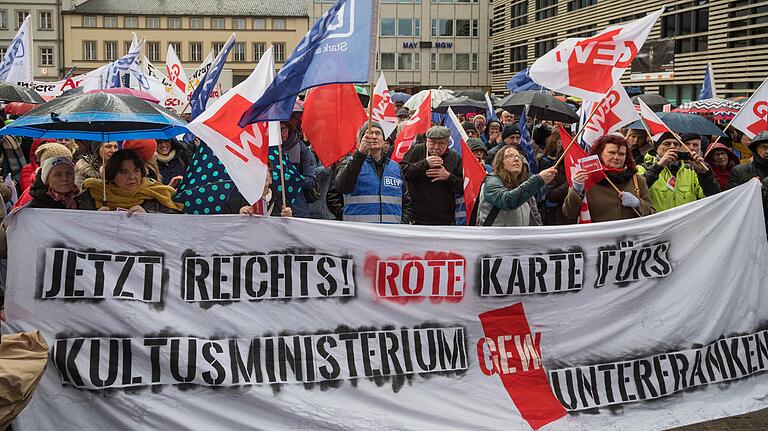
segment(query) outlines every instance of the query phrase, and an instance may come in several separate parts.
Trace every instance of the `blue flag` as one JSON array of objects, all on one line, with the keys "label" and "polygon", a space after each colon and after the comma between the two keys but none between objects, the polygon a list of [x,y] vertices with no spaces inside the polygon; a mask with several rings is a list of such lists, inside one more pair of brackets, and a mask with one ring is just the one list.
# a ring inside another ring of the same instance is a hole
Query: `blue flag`
[{"label": "blue flag", "polygon": [[506,88],[510,90],[510,92],[514,93],[519,92],[530,90],[539,90],[543,89],[543,87],[535,83],[531,78],[529,74],[529,68],[527,68],[514,75],[506,84]]},{"label": "blue flag", "polygon": [[703,85],[698,96],[698,100],[710,99],[716,97],[715,85],[714,80],[713,72],[711,64],[708,64],[706,68]]},{"label": "blue flag", "polygon": [[[445,119],[444,126],[450,130],[451,135],[449,139],[449,149],[457,152],[459,156],[463,156],[461,143],[463,136],[460,130],[459,131],[460,124],[453,120],[450,114],[445,114]],[[466,226],[467,222],[466,205],[463,192],[455,194],[455,224],[461,226]],[[474,157],[471,153],[468,157]]]},{"label": "blue flag", "polygon": [[490,97],[488,93],[485,93],[485,98],[487,106],[486,111],[486,120],[489,121],[499,121],[498,116],[497,116],[492,103]]},{"label": "blue flag", "polygon": [[520,147],[523,151],[525,156],[528,161],[530,173],[535,174],[539,172],[532,145],[531,136],[528,129],[527,122],[527,116],[528,106],[526,105],[521,113],[518,127],[520,131]]},{"label": "blue flag", "polygon": [[203,78],[193,92],[191,97],[190,104],[191,112],[189,121],[193,120],[203,112],[204,112],[212,90],[213,90],[218,80],[228,55],[234,44],[236,39],[233,33],[218,54],[211,67],[206,73]]},{"label": "blue flag", "polygon": [[359,83],[368,81],[371,52],[375,50],[372,40],[377,33],[375,26],[373,0],[338,0],[312,27],[303,37],[263,95],[246,111],[238,124],[242,127],[258,121],[277,120],[289,120],[298,94],[307,88],[334,83]]}]

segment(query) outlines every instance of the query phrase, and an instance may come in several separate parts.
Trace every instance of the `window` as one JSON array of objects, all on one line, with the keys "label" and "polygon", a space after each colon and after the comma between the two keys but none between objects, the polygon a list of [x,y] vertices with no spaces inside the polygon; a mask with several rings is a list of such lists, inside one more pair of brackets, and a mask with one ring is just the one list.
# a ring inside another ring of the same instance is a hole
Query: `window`
[{"label": "window", "polygon": [[568,5],[568,11],[572,11],[580,9],[597,4],[597,0],[569,0]]},{"label": "window", "polygon": [[478,54],[474,53],[472,54],[471,55],[471,70],[475,70],[474,71],[478,70]]},{"label": "window", "polygon": [[245,42],[237,42],[233,44],[232,53],[233,56],[232,59],[235,62],[246,62]]},{"label": "window", "polygon": [[215,42],[213,43],[212,44],[212,48],[214,57],[217,56],[218,56],[218,54],[223,48],[225,44],[226,43],[220,42]]},{"label": "window", "polygon": [[197,17],[192,17],[194,18],[190,18],[190,28],[193,29],[203,29],[203,18]]},{"label": "window", "polygon": [[88,28],[96,27],[97,25],[95,16],[83,16],[82,19],[82,26],[85,27],[90,27]]},{"label": "window", "polygon": [[527,24],[528,2],[527,0],[522,0],[515,3],[511,4],[510,8],[511,16],[510,24],[510,28],[515,28]]},{"label": "window", "polygon": [[169,17],[167,23],[167,28],[170,29],[181,29],[182,27],[182,21],[181,17]]},{"label": "window", "polygon": [[103,18],[103,26],[106,28],[117,28],[117,17],[113,16],[106,16],[104,17]]},{"label": "window", "polygon": [[380,36],[396,36],[396,20],[391,18],[382,18],[381,23]]},{"label": "window", "polygon": [[457,19],[455,23],[456,36],[467,37],[473,36],[477,38],[478,32],[477,26],[478,24],[477,20],[471,20]]},{"label": "window", "polygon": [[105,41],[104,44],[104,59],[108,61],[113,61],[117,59],[117,42],[113,41]]},{"label": "window", "polygon": [[594,36],[597,32],[597,27],[594,23],[593,25],[589,25],[577,27],[568,31],[569,37],[589,37]]},{"label": "window", "polygon": [[455,70],[460,71],[466,71],[470,70],[470,54],[457,53],[455,56]]},{"label": "window", "polygon": [[147,56],[150,61],[160,61],[160,46],[159,42],[146,42]]},{"label": "window", "polygon": [[395,53],[380,53],[380,70],[395,70]]},{"label": "window", "polygon": [[53,66],[53,48],[40,47],[40,66]]},{"label": "window", "polygon": [[419,54],[417,53],[397,53],[397,70],[418,70]]},{"label": "window", "polygon": [[265,30],[266,28],[266,19],[264,18],[254,18],[253,23],[253,28],[256,30]]},{"label": "window", "polygon": [[203,58],[202,52],[203,54],[202,42],[190,42],[189,47],[190,45],[190,61],[197,62],[202,62]]},{"label": "window", "polygon": [[213,18],[212,21],[212,29],[217,30],[221,30],[225,28],[225,22],[224,18]]},{"label": "window", "polygon": [[432,33],[431,33],[433,37],[441,36],[445,37],[449,37],[454,35],[454,21],[445,19],[432,19]]},{"label": "window", "polygon": [[516,46],[509,49],[509,72],[513,72],[515,73],[526,68],[527,66],[527,41],[523,41],[524,45]]},{"label": "window", "polygon": [[420,19],[397,19],[397,36],[420,36]]},{"label": "window", "polygon": [[[756,7],[746,8],[729,12],[729,18],[740,17],[740,19],[728,21],[728,28],[737,30],[728,31],[728,48],[743,48],[753,46],[768,44],[768,24],[768,15],[764,14],[768,11],[768,5]],[[730,2],[731,7],[750,5],[758,3],[753,0],[744,0],[740,1]],[[760,16],[749,17],[747,16],[760,14]]]},{"label": "window", "polygon": [[253,44],[253,51],[254,61],[256,62],[260,61],[266,49],[265,43],[261,42],[257,42]]},{"label": "window", "polygon": [[286,28],[286,20],[283,18],[273,18],[272,21],[272,29],[277,30],[285,30]]},{"label": "window", "polygon": [[97,60],[96,41],[83,41],[83,59],[91,61]]},{"label": "window", "polygon": [[129,53],[131,48],[132,43],[131,41],[128,41],[124,42],[124,53],[127,54]]},{"label": "window", "polygon": [[147,17],[146,22],[146,24],[147,28],[152,29],[159,29],[160,27],[160,18],[158,17]]},{"label": "window", "polygon": [[0,47],[0,58],[4,58],[7,51],[7,47]]},{"label": "window", "polygon": [[544,40],[535,42],[534,49],[535,53],[534,54],[537,58],[542,56],[546,53],[550,51],[555,48],[557,41],[556,39],[551,39],[549,40]]},{"label": "window", "polygon": [[438,70],[453,70],[453,53],[438,53]]},{"label": "window", "polygon": [[180,42],[169,42],[169,45],[173,47],[174,51],[179,59],[180,61],[182,57],[182,47]]},{"label": "window", "polygon": [[29,16],[29,12],[27,11],[16,11],[17,22],[16,23],[16,29],[19,29],[23,23],[27,16]]},{"label": "window", "polygon": [[535,18],[537,21],[556,16],[557,14],[557,0],[536,0],[536,13]]},{"label": "window", "polygon": [[138,28],[138,17],[132,16],[126,16],[124,19],[124,27],[127,28]]},{"label": "window", "polygon": [[245,30],[246,28],[246,22],[244,18],[233,18],[233,29],[238,30]]},{"label": "window", "polygon": [[8,27],[8,19],[7,10],[0,10],[0,29],[7,29]]},{"label": "window", "polygon": [[53,28],[52,21],[52,12],[48,11],[39,11],[39,29],[44,30],[50,30]]},{"label": "window", "polygon": [[[706,34],[708,30],[708,5],[703,7],[661,17],[661,38],[675,37],[675,53],[685,53],[705,51],[708,49],[708,39]],[[729,37],[735,36],[729,33]],[[699,34],[699,36],[688,36]]]},{"label": "window", "polygon": [[274,52],[275,62],[284,62],[285,60],[285,43],[276,43],[272,46],[274,47]]}]

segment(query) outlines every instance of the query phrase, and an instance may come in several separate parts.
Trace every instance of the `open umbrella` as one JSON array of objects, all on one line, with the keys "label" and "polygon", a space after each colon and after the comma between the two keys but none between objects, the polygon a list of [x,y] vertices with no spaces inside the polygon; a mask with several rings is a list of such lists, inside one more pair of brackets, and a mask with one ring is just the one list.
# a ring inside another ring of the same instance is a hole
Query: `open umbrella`
[{"label": "open umbrella", "polygon": [[75,87],[67,90],[62,93],[60,97],[63,96],[68,96],[77,94],[81,94],[85,91],[83,87]]},{"label": "open umbrella", "polygon": [[433,112],[442,113],[447,113],[448,108],[450,108],[456,113],[484,112],[487,106],[485,102],[481,102],[465,96],[464,96],[447,99],[441,102],[437,107],[433,109]]},{"label": "open umbrella", "polygon": [[132,96],[151,103],[159,104],[161,102],[150,94],[146,92],[125,87],[116,87],[118,88],[113,88],[98,90],[92,90],[85,93],[91,93],[102,92],[112,94],[125,95]]},{"label": "open umbrella", "polygon": [[[671,130],[679,134],[688,133],[693,133],[706,136],[715,136],[728,137],[716,125],[707,119],[699,115],[686,113],[674,112],[658,112],[657,115]],[[641,119],[630,124],[627,128],[644,130]]]},{"label": "open umbrella", "polygon": [[423,90],[414,95],[405,103],[403,107],[410,110],[417,110],[426,97],[429,92],[431,92],[431,106],[433,109],[438,107],[441,102],[454,96],[452,92],[448,90],[435,89],[433,90]]},{"label": "open umbrella", "polygon": [[485,102],[485,94],[483,91],[476,89],[465,89],[455,93],[456,97],[460,97],[464,96],[477,101]]},{"label": "open umbrella", "polygon": [[731,120],[741,108],[744,104],[737,101],[715,98],[701,100],[688,102],[681,105],[672,112],[676,112],[712,115],[715,120]]},{"label": "open umbrella", "polygon": [[639,100],[641,100],[650,108],[654,111],[662,111],[664,106],[670,103],[666,98],[658,94],[652,93],[645,93],[637,96],[632,97],[631,100],[633,104],[639,104]]},{"label": "open umbrella", "polygon": [[575,110],[568,104],[547,93],[536,91],[525,91],[517,93],[512,93],[498,102],[497,106],[515,114],[520,114],[525,106],[529,106],[527,116],[541,120],[546,120],[557,121],[565,123],[573,123],[577,122],[579,118]]},{"label": "open umbrella", "polygon": [[185,121],[175,114],[156,105],[131,96],[117,95],[101,92],[58,98],[40,105],[0,130],[0,135],[26,136],[36,138],[71,138],[105,142],[110,141],[142,139],[168,139],[187,132]]},{"label": "open umbrella", "polygon": [[45,103],[45,101],[35,90],[6,82],[0,82],[0,102],[21,102],[37,104]]},{"label": "open umbrella", "polygon": [[411,97],[409,94],[401,92],[392,92],[390,96],[391,100],[393,103],[398,102],[406,103]]},{"label": "open umbrella", "polygon": [[36,104],[21,102],[10,102],[5,106],[4,110],[6,114],[19,116],[24,114],[33,109],[37,106]]}]

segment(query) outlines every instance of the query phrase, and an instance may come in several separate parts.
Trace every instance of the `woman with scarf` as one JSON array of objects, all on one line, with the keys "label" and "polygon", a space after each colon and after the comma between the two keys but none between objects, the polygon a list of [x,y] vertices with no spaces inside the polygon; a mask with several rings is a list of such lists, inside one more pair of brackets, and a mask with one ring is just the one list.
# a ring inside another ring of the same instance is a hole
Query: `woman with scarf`
[{"label": "woman with scarf", "polygon": [[[294,124],[287,122],[280,122],[281,131],[282,147],[283,156],[292,162],[304,179],[301,185],[302,193],[297,195],[291,205],[294,217],[310,218],[310,211],[307,198],[313,202],[319,198],[316,189],[316,180],[315,176],[316,164],[314,157],[308,147],[300,139],[299,133]],[[278,180],[277,185],[273,185],[273,192],[280,196],[281,192],[278,188],[279,182]]]},{"label": "woman with scarf", "polygon": [[173,201],[172,197],[175,192],[173,188],[147,178],[145,163],[135,151],[123,149],[114,153],[107,163],[105,168],[106,186],[100,179],[92,178],[85,180],[83,184],[83,192],[80,196],[79,208],[103,211],[127,211],[129,216],[135,213],[155,212],[166,213],[180,213],[184,206]]},{"label": "woman with scarf", "polygon": [[31,208],[70,209],[78,209],[78,197],[79,191],[75,184],[75,175],[74,164],[70,157],[62,156],[56,156],[44,160],[29,191],[32,200],[25,206]]},{"label": "woman with scarf", "polygon": [[727,190],[728,186],[728,178],[733,167],[740,163],[739,159],[732,150],[725,145],[719,142],[717,142],[709,146],[705,155],[705,158],[709,165],[716,180],[720,187],[721,191]]},{"label": "woman with scarf", "polygon": [[82,156],[75,165],[75,184],[82,189],[82,185],[85,180],[89,178],[102,178],[101,171],[104,164],[108,162],[109,158],[118,150],[118,142],[103,142],[91,141],[91,153]]},{"label": "woman with scarf", "polygon": [[174,187],[180,182],[189,163],[190,157],[189,151],[185,148],[183,144],[175,139],[170,140],[157,140],[157,148],[155,154],[161,177],[164,184]]},{"label": "woman with scarf", "polygon": [[[650,197],[649,189],[642,175],[639,175],[627,141],[623,137],[612,135],[607,135],[598,139],[591,148],[590,155],[598,155],[606,178],[602,178],[594,184],[586,191],[585,183],[590,175],[585,170],[581,169],[575,172],[572,178],[572,185],[569,189],[563,205],[563,212],[566,217],[572,219],[577,219],[581,212],[581,206],[582,200],[586,195],[591,219],[595,222],[635,218],[639,216],[645,216],[656,212]],[[611,184],[609,180],[618,188],[618,192]]]}]

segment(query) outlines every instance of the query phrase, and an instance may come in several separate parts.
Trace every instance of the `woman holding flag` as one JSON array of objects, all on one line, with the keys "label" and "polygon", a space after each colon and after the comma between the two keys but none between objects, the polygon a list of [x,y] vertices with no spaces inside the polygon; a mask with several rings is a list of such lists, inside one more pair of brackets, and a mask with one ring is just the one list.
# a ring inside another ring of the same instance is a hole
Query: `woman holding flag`
[{"label": "woman holding flag", "polygon": [[625,139],[619,136],[607,135],[598,139],[590,150],[590,155],[597,155],[604,170],[591,175],[594,179],[599,174],[599,179],[587,191],[587,185],[590,175],[585,169],[578,169],[572,176],[572,185],[569,190],[563,205],[563,212],[566,217],[577,219],[581,212],[582,201],[586,195],[592,222],[596,222],[634,218],[651,214],[656,212],[650,197],[649,189],[642,175],[638,174],[634,160],[630,155],[629,145]]}]

